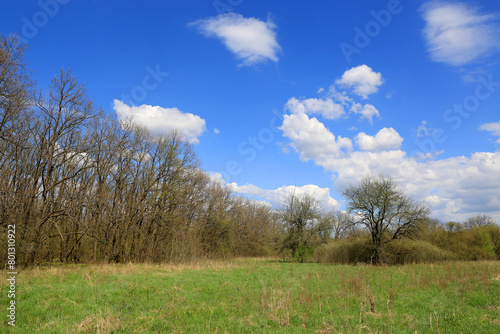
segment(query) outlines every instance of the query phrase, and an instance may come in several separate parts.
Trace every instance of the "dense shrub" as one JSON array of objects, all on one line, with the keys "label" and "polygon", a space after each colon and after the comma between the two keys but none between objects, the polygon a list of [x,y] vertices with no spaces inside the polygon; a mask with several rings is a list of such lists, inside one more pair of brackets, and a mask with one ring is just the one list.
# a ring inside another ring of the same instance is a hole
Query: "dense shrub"
[{"label": "dense shrub", "polygon": [[[428,263],[439,262],[458,259],[458,257],[449,251],[441,249],[427,241],[419,240],[402,239],[392,241],[384,244],[380,253],[382,263],[389,264],[424,263]],[[318,248],[315,253],[315,258],[318,262],[323,263],[351,264],[360,263],[371,263],[372,250],[369,238],[357,238],[352,240],[343,239],[333,241]]]},{"label": "dense shrub", "polygon": [[366,237],[359,237],[355,239],[344,239],[334,240],[329,243],[319,246],[316,250],[314,256],[316,260],[321,263],[352,264],[357,263],[370,263],[373,252],[370,239]]},{"label": "dense shrub", "polygon": [[464,229],[455,231],[451,231],[442,229],[437,230],[426,238],[429,242],[441,249],[452,253],[460,260],[489,260],[500,259],[500,227],[494,225],[490,226],[483,226],[470,229]]},{"label": "dense shrub", "polygon": [[382,254],[383,262],[389,264],[425,263],[431,263],[457,259],[456,255],[449,251],[441,249],[427,241],[422,240],[398,239],[384,245],[382,249]]}]

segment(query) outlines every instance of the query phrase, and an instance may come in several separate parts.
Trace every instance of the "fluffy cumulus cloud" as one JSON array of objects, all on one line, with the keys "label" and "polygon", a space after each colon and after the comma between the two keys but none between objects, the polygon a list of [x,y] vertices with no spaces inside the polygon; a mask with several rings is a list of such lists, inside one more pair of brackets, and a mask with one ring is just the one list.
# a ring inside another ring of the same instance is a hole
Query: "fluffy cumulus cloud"
[{"label": "fluffy cumulus cloud", "polygon": [[479,12],[478,8],[464,2],[449,2],[431,1],[424,4],[421,9],[425,23],[425,27],[423,32],[430,56],[433,61],[441,62],[453,66],[461,66],[498,51],[500,44],[500,33],[499,18],[498,14],[484,14]]},{"label": "fluffy cumulus cloud", "polygon": [[484,124],[479,127],[479,130],[483,131],[487,131],[491,133],[494,136],[499,137],[497,141],[496,142],[500,144],[500,120],[499,122],[489,123]]},{"label": "fluffy cumulus cloud", "polygon": [[399,149],[404,139],[392,128],[383,128],[374,136],[368,135],[362,132],[357,135],[355,139],[357,144],[361,150],[375,152],[390,150],[395,150]]},{"label": "fluffy cumulus cloud", "polygon": [[369,66],[364,64],[359,66],[351,68],[344,73],[341,78],[336,80],[336,84],[342,87],[345,87],[353,89],[354,93],[360,96],[364,99],[367,99],[369,95],[377,92],[379,87],[383,84],[383,79],[381,73],[373,71]]},{"label": "fluffy cumulus cloud", "polygon": [[324,156],[338,156],[344,151],[348,151],[352,150],[352,142],[349,138],[344,138],[340,136],[336,137],[324,124],[314,117],[310,118],[306,113],[295,110],[293,114],[284,115],[284,119],[281,128],[283,135],[291,140],[290,146],[294,148],[299,153],[301,160],[306,161],[311,159],[317,160]]},{"label": "fluffy cumulus cloud", "polygon": [[198,138],[202,135],[206,128],[205,120],[198,116],[190,113],[185,113],[176,108],[165,108],[158,106],[145,105],[137,106],[130,106],[123,102],[115,99],[113,107],[120,120],[131,120],[146,127],[155,135],[165,135],[177,130],[187,141],[195,144],[199,142]]},{"label": "fluffy cumulus cloud", "polygon": [[277,62],[281,48],[276,39],[276,25],[269,19],[265,22],[255,18],[246,18],[239,14],[233,13],[226,13],[213,17],[193,22],[190,25],[197,27],[206,36],[219,38],[230,51],[243,61],[243,65],[253,65],[268,60]]}]

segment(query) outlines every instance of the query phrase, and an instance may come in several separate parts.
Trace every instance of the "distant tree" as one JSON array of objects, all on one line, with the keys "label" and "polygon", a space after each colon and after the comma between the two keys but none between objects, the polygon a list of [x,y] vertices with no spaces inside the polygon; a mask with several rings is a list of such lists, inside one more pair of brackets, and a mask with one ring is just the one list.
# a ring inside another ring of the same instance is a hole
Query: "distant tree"
[{"label": "distant tree", "polygon": [[495,221],[492,217],[485,215],[475,215],[477,216],[469,217],[463,224],[466,229],[473,229],[479,227],[493,226],[495,225]]},{"label": "distant tree", "polygon": [[355,226],[355,220],[353,216],[349,213],[338,210],[331,210],[322,215],[320,219],[321,224],[328,228],[330,233],[329,236],[335,239],[345,238],[351,233]]},{"label": "distant tree", "polygon": [[368,230],[371,235],[373,251],[372,259],[372,263],[377,264],[381,262],[380,251],[382,244],[391,240],[397,239],[404,235],[411,233],[415,230],[419,222],[427,218],[430,210],[426,204],[416,201],[411,197],[407,195],[393,179],[382,177],[371,177],[369,176],[362,179],[359,184],[350,186],[342,193],[348,200],[347,210],[356,216],[356,223],[362,225]]},{"label": "distant tree", "polygon": [[320,224],[320,203],[313,196],[305,194],[303,195],[298,195],[294,193],[290,193],[283,201],[282,208],[279,213],[281,221],[284,223],[285,237],[281,244],[281,250],[290,250],[293,257],[300,262],[304,262],[305,258],[312,252],[312,248],[318,244],[321,235],[326,226]]},{"label": "distant tree", "polygon": [[446,223],[445,223],[444,227],[447,232],[451,233],[455,233],[459,232],[463,230],[463,224],[459,223],[461,222],[450,221]]}]

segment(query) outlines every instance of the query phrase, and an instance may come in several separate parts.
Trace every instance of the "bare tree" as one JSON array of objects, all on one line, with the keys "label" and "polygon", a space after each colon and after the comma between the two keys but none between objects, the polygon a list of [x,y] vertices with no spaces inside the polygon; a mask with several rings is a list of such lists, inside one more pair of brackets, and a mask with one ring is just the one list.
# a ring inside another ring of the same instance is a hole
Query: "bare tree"
[{"label": "bare tree", "polygon": [[303,262],[318,242],[318,238],[321,231],[318,227],[320,215],[320,203],[311,195],[306,194],[302,195],[298,195],[291,193],[285,197],[279,214],[285,228],[285,237],[282,242],[281,246],[281,250],[290,250],[293,257],[297,259],[299,262]]},{"label": "bare tree", "polygon": [[362,179],[358,185],[351,185],[342,193],[349,201],[347,207],[348,211],[356,216],[356,223],[362,225],[368,230],[371,235],[373,251],[372,262],[377,264],[381,262],[380,253],[381,243],[396,239],[415,230],[419,221],[427,218],[430,211],[426,204],[414,200],[403,191],[393,179],[381,177],[368,177]]},{"label": "bare tree", "polygon": [[16,131],[24,124],[17,122],[18,118],[23,111],[27,109],[32,101],[33,93],[33,82],[30,77],[30,73],[27,68],[24,62],[24,54],[26,50],[26,46],[21,43],[17,35],[0,35],[0,140],[16,141]]},{"label": "bare tree", "polygon": [[450,221],[444,224],[444,228],[447,232],[452,233],[457,233],[462,231],[464,227],[464,225],[463,224],[459,222]]},{"label": "bare tree", "polygon": [[252,256],[267,255],[270,251],[269,246],[270,242],[271,224],[272,215],[270,206],[260,203],[256,201],[241,197],[233,197],[233,202],[229,212],[229,216],[231,223],[234,236],[234,251],[235,255],[246,256]]},{"label": "bare tree", "polygon": [[335,239],[344,238],[348,236],[350,232],[354,229],[355,225],[355,220],[353,216],[349,213],[338,210],[331,210],[322,215],[320,220],[323,225],[330,231],[330,235]]},{"label": "bare tree", "polygon": [[493,226],[495,225],[495,221],[492,217],[485,215],[475,215],[477,216],[469,217],[463,224],[466,229],[473,229],[479,227],[489,226]]}]

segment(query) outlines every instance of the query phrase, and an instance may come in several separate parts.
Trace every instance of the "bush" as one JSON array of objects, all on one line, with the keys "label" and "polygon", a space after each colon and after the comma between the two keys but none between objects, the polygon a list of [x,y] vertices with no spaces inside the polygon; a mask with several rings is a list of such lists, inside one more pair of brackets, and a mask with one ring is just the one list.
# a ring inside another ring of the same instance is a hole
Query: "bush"
[{"label": "bush", "polygon": [[422,240],[398,239],[399,240],[394,240],[384,245],[382,249],[381,256],[384,263],[393,264],[422,263],[431,263],[452,260],[456,260],[458,257],[451,252],[440,248],[427,241]]},{"label": "bush", "polygon": [[497,258],[500,259],[500,227],[496,225],[491,225],[489,226],[479,227],[475,229],[481,238],[481,247],[484,252]]},{"label": "bush", "polygon": [[[383,245],[380,251],[381,263],[392,264],[423,263],[428,263],[439,262],[458,259],[458,257],[449,251],[441,249],[427,241],[419,240],[402,239],[400,240],[394,240]],[[350,264],[363,263],[371,263],[371,258],[373,253],[371,241],[368,238],[364,237],[350,240],[346,239],[336,240],[317,248],[315,254],[315,260],[321,263]]]},{"label": "bush", "polygon": [[452,232],[443,230],[439,230],[430,237],[429,241],[436,246],[453,254],[460,260],[489,260],[500,259],[500,228],[497,226],[483,226],[468,230],[464,230]]},{"label": "bush", "polygon": [[346,264],[365,263],[370,263],[372,255],[373,254],[371,241],[365,237],[359,237],[355,239],[343,239],[331,241],[330,243],[324,244],[318,247],[315,252],[314,257],[317,262],[324,263]]}]

